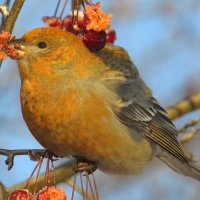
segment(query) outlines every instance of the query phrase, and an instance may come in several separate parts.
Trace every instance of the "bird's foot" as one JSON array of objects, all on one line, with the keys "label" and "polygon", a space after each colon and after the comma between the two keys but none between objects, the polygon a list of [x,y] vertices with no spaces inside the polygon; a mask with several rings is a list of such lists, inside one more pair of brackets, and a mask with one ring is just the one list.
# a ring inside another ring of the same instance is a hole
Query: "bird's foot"
[{"label": "bird's foot", "polygon": [[49,151],[50,150],[45,150],[44,152],[35,150],[34,152],[34,150],[30,150],[28,153],[29,156],[31,160],[35,161],[39,161],[42,157],[44,158],[48,158],[53,161],[54,161],[58,160],[59,156],[56,155]]},{"label": "bird's foot", "polygon": [[76,173],[81,172],[87,172],[89,174],[94,173],[92,172],[96,171],[97,167],[96,163],[91,161],[79,160],[77,160],[77,164],[73,167],[74,172]]}]

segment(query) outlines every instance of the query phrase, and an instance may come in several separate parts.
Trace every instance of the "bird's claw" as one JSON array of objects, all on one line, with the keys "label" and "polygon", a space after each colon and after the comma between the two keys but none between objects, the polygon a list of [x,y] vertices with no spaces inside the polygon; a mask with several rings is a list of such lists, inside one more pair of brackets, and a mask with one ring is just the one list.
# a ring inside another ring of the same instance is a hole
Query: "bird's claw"
[{"label": "bird's claw", "polygon": [[94,172],[95,170],[96,172],[97,166],[95,162],[87,161],[77,161],[77,163],[74,167],[73,165],[73,170],[75,173],[82,172],[87,172],[85,173],[90,174]]}]

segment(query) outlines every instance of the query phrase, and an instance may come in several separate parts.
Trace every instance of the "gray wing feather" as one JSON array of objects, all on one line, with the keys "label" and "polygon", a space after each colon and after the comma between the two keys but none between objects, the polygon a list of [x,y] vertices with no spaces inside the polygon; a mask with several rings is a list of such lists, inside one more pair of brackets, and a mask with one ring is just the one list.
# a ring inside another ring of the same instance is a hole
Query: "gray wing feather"
[{"label": "gray wing feather", "polygon": [[[150,90],[143,81],[140,77],[137,69],[124,49],[119,47],[115,47],[110,45],[103,50],[98,53],[107,66],[109,66],[111,70],[114,69],[118,71],[118,77],[122,76],[125,78],[117,79],[110,79],[110,75],[108,80],[104,79],[104,85],[110,90],[117,94],[117,95],[120,100],[120,104],[111,105],[116,116],[122,123],[131,128],[154,144],[158,145],[162,148],[185,164],[189,162],[181,149],[176,137],[177,137],[177,131],[175,127],[168,117],[166,111],[162,108],[157,100],[153,98]],[[115,48],[115,51],[112,50]]]},{"label": "gray wing feather", "polygon": [[114,111],[119,120],[126,125],[133,128],[134,129],[136,129],[138,134],[142,135],[150,141],[154,143],[155,143],[180,160],[181,162],[186,163],[188,162],[185,156],[185,155],[181,149],[179,144],[176,138],[177,134],[177,131],[175,127],[172,123],[167,117],[167,113],[160,107],[158,107],[158,103],[155,104],[155,99],[151,97],[152,103],[152,107],[144,107],[135,102],[134,102],[130,105],[127,107],[123,107],[118,110],[118,112],[115,108]]}]

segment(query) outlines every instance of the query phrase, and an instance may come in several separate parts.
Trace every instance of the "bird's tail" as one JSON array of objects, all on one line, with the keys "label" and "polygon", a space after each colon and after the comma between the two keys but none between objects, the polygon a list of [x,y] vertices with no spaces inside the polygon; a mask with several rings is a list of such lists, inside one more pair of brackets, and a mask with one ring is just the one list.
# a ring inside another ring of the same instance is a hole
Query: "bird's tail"
[{"label": "bird's tail", "polygon": [[156,156],[165,163],[171,168],[178,173],[186,176],[193,177],[191,178],[198,180],[196,181],[200,181],[200,167],[195,164],[191,162],[186,163],[182,163],[181,161],[174,157],[173,157],[166,152],[163,152],[160,154]]}]

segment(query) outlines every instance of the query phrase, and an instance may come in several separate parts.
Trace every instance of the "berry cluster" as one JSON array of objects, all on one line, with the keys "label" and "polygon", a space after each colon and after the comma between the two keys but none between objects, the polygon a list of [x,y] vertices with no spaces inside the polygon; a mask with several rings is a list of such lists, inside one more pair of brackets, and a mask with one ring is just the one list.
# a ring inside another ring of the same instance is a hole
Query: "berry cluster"
[{"label": "berry cluster", "polygon": [[[100,8],[101,4],[99,2],[93,5],[86,5],[84,8],[84,12],[75,10],[70,14],[63,18],[54,16],[52,17],[43,17],[43,21],[50,27],[57,27],[72,33],[78,36],[82,40],[89,50],[95,52],[100,50],[108,43],[114,44],[116,37],[116,32],[110,28],[110,22],[111,14],[107,14],[103,12]],[[9,45],[9,41],[10,42],[16,38],[11,36],[9,32],[2,32],[0,35],[0,60],[2,60],[9,56],[12,58],[17,58],[20,56],[18,51],[16,51],[18,43],[13,43],[13,46]]]},{"label": "berry cluster", "polygon": [[[37,184],[38,178],[43,161],[44,158],[41,158],[36,166],[33,171],[29,179],[28,180],[24,189],[20,189],[13,191],[10,195],[8,200],[51,200],[49,199],[56,200],[67,200],[66,194],[64,192],[61,188],[56,188],[55,177],[53,164],[53,160],[50,158],[48,158],[45,176],[45,181],[44,179],[45,184],[44,188],[38,192],[37,196],[36,194],[37,190]],[[34,193],[31,193],[28,189],[32,177],[36,170],[38,170],[36,178],[34,184]],[[54,177],[54,181],[53,186],[50,186],[52,177]],[[52,165],[51,168],[51,173],[50,170],[50,160]]]},{"label": "berry cluster", "polygon": [[17,44],[13,44],[16,46],[9,46],[8,43],[15,39],[15,37],[14,35],[11,39],[11,36],[9,32],[2,32],[0,35],[0,60],[2,60],[6,58],[8,56],[12,57],[13,58],[17,58],[19,55],[17,51],[16,52],[15,47],[17,47]]},{"label": "berry cluster", "polygon": [[107,14],[103,12],[100,8],[101,4],[99,2],[93,5],[86,5],[85,8],[84,12],[75,10],[74,12],[68,15],[62,20],[58,17],[43,17],[43,21],[49,26],[53,27],[57,27],[73,33],[78,36],[91,51],[98,51],[102,49],[106,44],[106,43],[110,43],[113,44],[116,39],[116,33],[114,30],[110,29],[110,22],[111,14]]},{"label": "berry cluster", "polygon": [[[50,187],[46,187],[41,190],[38,194],[36,198],[36,200],[51,200],[49,199],[58,200],[67,200],[66,196],[63,190],[59,188],[54,187],[56,186],[52,186]],[[8,200],[34,200],[34,198],[33,194],[26,189],[18,189],[11,193]]]}]

